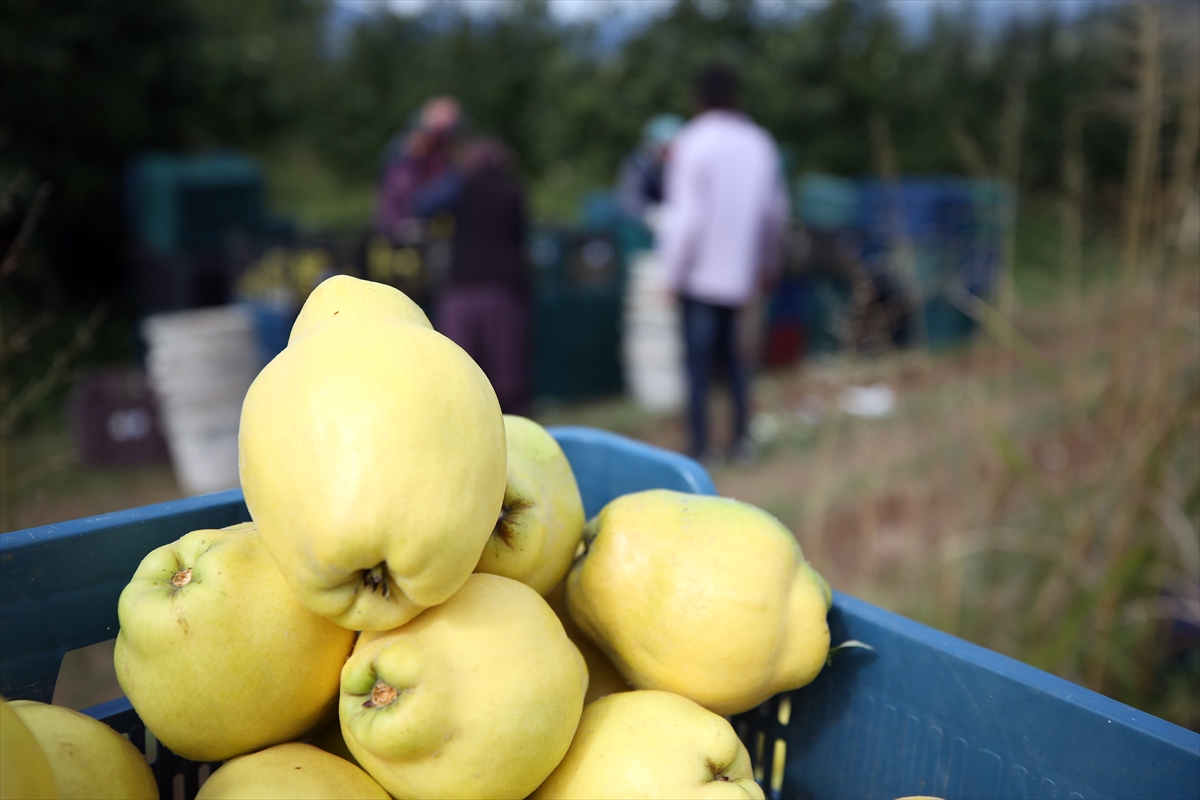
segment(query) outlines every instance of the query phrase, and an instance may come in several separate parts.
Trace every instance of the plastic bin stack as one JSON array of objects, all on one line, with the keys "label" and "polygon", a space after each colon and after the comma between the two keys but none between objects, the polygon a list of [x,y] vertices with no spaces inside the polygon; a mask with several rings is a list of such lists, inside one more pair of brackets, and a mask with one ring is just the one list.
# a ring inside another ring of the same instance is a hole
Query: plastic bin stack
[{"label": "plastic bin stack", "polygon": [[145,314],[228,303],[232,278],[225,251],[232,236],[258,234],[268,226],[264,208],[264,182],[260,167],[252,158],[235,153],[219,152],[199,155],[149,154],[132,163],[126,175],[126,216],[135,246],[135,278],[137,302]]},{"label": "plastic bin stack", "polygon": [[[862,236],[862,262],[872,274],[891,273],[900,283],[918,314],[912,327],[914,342],[936,348],[954,345],[969,336],[975,325],[951,300],[959,287],[982,295],[990,291],[999,262],[999,250],[990,244],[999,237],[1003,220],[985,219],[983,212],[996,204],[980,209],[974,182],[953,178],[908,178],[894,183],[872,180],[860,182],[857,226]],[[997,186],[992,195],[999,197],[1002,187]],[[988,193],[980,191],[980,198],[988,200]]]},{"label": "plastic bin stack", "polygon": [[[785,362],[785,349],[778,344],[799,319],[807,352],[829,352],[853,345],[869,349],[888,337],[894,345],[914,344],[940,348],[960,343],[972,334],[976,325],[954,302],[962,290],[985,298],[991,293],[1002,265],[1005,243],[1013,223],[1013,196],[1008,186],[997,180],[970,180],[948,177],[911,177],[892,182],[875,179],[852,180],[810,173],[796,182],[793,207],[802,231],[791,260],[794,264],[772,302],[768,340],[775,343],[777,354],[768,349],[768,364]],[[875,307],[856,308],[855,285],[863,280],[872,282]]]},{"label": "plastic bin stack", "polygon": [[626,385],[635,402],[643,409],[652,412],[668,412],[682,409],[686,395],[686,383],[683,369],[684,349],[678,304],[667,291],[661,265],[652,249],[633,251],[629,268],[629,277],[625,294],[622,333],[622,353]]},{"label": "plastic bin stack", "polygon": [[[833,352],[847,345],[851,337],[850,324],[854,311],[852,304],[852,284],[847,264],[858,256],[859,242],[855,227],[859,200],[859,188],[854,180],[810,173],[797,181],[794,190],[794,211],[803,229],[796,234],[785,276],[771,304],[769,338],[768,363],[783,363],[807,352],[818,353]],[[797,343],[789,348],[781,343],[793,340]]]},{"label": "plastic bin stack", "polygon": [[541,401],[568,401],[586,397],[620,393],[624,387],[619,357],[621,305],[625,281],[624,263],[615,236],[608,230],[574,231],[546,228],[535,231],[531,238],[530,257],[534,264],[534,396]]},{"label": "plastic bin stack", "polygon": [[163,426],[178,483],[185,494],[198,495],[238,486],[238,433],[242,400],[263,365],[253,319],[242,307],[227,306],[154,315],[145,320],[141,330],[148,347],[147,372],[159,401]]}]

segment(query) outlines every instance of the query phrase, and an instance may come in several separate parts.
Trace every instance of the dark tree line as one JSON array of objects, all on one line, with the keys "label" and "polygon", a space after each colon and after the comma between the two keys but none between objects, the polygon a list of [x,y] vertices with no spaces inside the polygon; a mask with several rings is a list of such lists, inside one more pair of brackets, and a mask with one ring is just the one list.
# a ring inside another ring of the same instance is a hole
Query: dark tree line
[{"label": "dark tree line", "polygon": [[[543,2],[520,2],[487,16],[471,15],[452,2],[434,6],[420,16],[401,16],[381,4],[331,38],[331,20],[347,12],[323,0],[155,0],[8,0],[0,4],[0,162],[6,183],[20,173],[0,222],[0,234],[10,241],[37,186],[46,181],[54,191],[39,225],[41,253],[56,266],[57,286],[89,297],[117,284],[125,247],[121,222],[120,173],[132,155],[149,149],[186,150],[223,146],[263,150],[282,140],[303,141],[331,167],[352,179],[367,180],[377,171],[382,148],[430,94],[451,93],[461,98],[474,128],[500,136],[513,146],[525,176],[536,186],[568,170],[580,181],[605,185],[648,117],[664,111],[691,112],[690,77],[709,59],[720,58],[742,69],[746,108],[779,138],[793,168],[853,175],[874,172],[876,159],[870,134],[872,115],[886,117],[901,172],[962,173],[966,167],[951,132],[964,132],[994,163],[1004,99],[1018,80],[1026,102],[1021,179],[1027,190],[1057,186],[1064,114],[1070,96],[1105,90],[1120,82],[1121,51],[1112,34],[1128,9],[1119,4],[1097,4],[1085,17],[1068,22],[1053,14],[1026,15],[1002,31],[985,31],[967,3],[957,13],[939,13],[924,41],[911,41],[888,4],[871,0],[839,0],[821,6],[801,4],[766,17],[754,3],[729,2],[721,12],[684,0],[613,45],[611,32],[598,23],[560,25]],[[1126,125],[1090,125],[1084,142],[1093,178],[1120,181],[1126,152]]]}]

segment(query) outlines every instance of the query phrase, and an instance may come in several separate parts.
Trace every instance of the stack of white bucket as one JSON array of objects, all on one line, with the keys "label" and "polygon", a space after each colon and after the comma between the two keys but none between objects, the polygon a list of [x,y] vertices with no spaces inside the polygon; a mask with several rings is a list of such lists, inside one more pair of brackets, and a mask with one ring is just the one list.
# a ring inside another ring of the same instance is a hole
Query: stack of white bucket
[{"label": "stack of white bucket", "polygon": [[624,304],[622,345],[626,384],[638,405],[650,412],[670,412],[682,408],[685,397],[682,333],[677,305],[667,291],[660,264],[653,251],[635,251],[630,258],[629,276]]},{"label": "stack of white bucket", "polygon": [[150,380],[159,400],[161,417],[177,478],[184,493],[194,495],[238,487],[238,428],[243,397],[263,365],[252,318],[239,307],[226,306],[154,315],[145,320],[141,331],[148,347],[147,363]]}]

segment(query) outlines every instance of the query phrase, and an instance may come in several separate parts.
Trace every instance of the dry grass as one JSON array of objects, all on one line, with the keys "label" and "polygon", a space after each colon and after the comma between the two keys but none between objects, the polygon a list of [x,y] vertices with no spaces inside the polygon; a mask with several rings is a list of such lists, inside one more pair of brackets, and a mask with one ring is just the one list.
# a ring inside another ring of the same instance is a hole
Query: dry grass
[{"label": "dry grass", "polygon": [[[1056,306],[1018,317],[1018,327],[1037,363],[1017,363],[1009,380],[997,380],[995,351],[986,339],[944,361],[910,352],[866,362],[832,362],[766,378],[758,395],[778,431],[762,464],[749,471],[718,471],[721,492],[764,506],[795,530],[807,553],[836,587],[1013,656],[1194,728],[1200,724],[1193,700],[1200,687],[1199,650],[1184,654],[1183,623],[1200,627],[1200,393],[1200,278],[1190,269],[1160,284],[1103,287],[1087,295],[1077,318]],[[899,406],[887,420],[850,419],[835,409],[840,387],[884,381],[898,390]],[[823,398],[831,412],[816,427],[801,420],[794,409],[816,405],[811,398]]]}]

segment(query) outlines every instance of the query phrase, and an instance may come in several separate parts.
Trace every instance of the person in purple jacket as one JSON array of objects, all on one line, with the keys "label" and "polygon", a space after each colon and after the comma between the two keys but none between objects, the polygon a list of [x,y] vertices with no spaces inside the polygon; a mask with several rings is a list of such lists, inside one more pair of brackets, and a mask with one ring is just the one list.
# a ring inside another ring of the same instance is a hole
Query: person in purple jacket
[{"label": "person in purple jacket", "polygon": [[414,198],[427,187],[439,179],[451,165],[453,149],[462,114],[458,101],[452,97],[440,96],[426,102],[411,129],[400,137],[391,147],[385,162],[376,200],[376,231],[394,242],[402,242],[411,237],[411,228],[418,215],[413,206]]},{"label": "person in purple jacket", "polygon": [[739,76],[728,66],[713,63],[704,69],[695,83],[699,112],[674,138],[666,167],[663,218],[657,241],[668,287],[680,300],[689,388],[690,454],[710,463],[718,457],[708,438],[708,391],[711,366],[718,361],[725,369],[733,398],[733,436],[729,456],[739,462],[752,460],[756,452],[748,433],[748,379],[736,339],[739,314],[776,280],[781,266],[781,243],[790,208],[776,143],[738,107]]},{"label": "person in purple jacket", "polygon": [[462,347],[478,364],[490,380],[505,414],[529,414],[529,313],[531,297],[531,270],[526,256],[528,216],[524,191],[512,168],[509,149],[495,138],[481,137],[466,143],[458,163],[413,198],[413,211],[422,217],[448,211],[455,219],[449,274],[438,298],[434,320],[437,329]]}]

